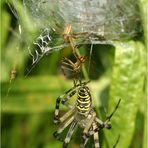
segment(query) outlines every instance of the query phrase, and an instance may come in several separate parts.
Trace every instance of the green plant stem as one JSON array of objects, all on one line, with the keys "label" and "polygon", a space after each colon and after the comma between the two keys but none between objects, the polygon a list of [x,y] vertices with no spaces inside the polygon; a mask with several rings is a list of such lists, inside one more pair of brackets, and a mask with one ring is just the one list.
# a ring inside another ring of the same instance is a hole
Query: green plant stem
[{"label": "green plant stem", "polygon": [[[82,72],[84,76],[85,80],[89,80],[89,78],[86,68],[84,64],[82,64]],[[80,55],[79,49],[78,51],[77,49],[77,53]]]}]

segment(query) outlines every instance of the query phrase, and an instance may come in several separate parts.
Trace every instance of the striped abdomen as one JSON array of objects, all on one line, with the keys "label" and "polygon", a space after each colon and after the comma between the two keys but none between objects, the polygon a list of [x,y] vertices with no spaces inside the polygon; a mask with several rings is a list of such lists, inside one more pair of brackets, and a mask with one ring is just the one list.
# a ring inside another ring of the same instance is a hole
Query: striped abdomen
[{"label": "striped abdomen", "polygon": [[82,114],[86,114],[89,113],[90,109],[91,110],[92,101],[91,100],[91,96],[89,90],[90,89],[86,86],[82,86],[84,87],[80,87],[78,91],[78,95],[76,105],[76,107],[78,111],[78,113]]}]

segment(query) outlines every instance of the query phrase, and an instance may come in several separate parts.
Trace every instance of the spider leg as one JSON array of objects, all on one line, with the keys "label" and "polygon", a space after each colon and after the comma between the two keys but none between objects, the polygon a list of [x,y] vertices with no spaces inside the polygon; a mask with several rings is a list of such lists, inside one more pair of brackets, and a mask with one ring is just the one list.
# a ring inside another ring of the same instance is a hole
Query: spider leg
[{"label": "spider leg", "polygon": [[61,70],[64,75],[65,77],[66,75],[64,68],[66,67],[61,66]]},{"label": "spider leg", "polygon": [[77,52],[76,51],[77,47],[76,49],[76,45],[74,45],[74,40],[71,36],[69,39],[70,43],[71,48],[72,47],[73,54],[77,60],[78,58],[79,60],[79,56]]},{"label": "spider leg", "polygon": [[62,62],[63,63],[70,65],[74,65],[74,63],[69,59],[65,57],[63,57]]},{"label": "spider leg", "polygon": [[63,148],[66,148],[71,139],[71,138],[76,127],[77,123],[76,121],[72,121],[74,122],[72,123],[68,132],[65,139],[63,144]]},{"label": "spider leg", "polygon": [[100,126],[96,128],[99,130],[105,127],[105,123],[97,117],[96,116],[95,120],[99,125]]},{"label": "spider leg", "polygon": [[98,129],[97,131],[96,128],[97,130],[97,125],[94,121],[93,123],[93,127],[94,135],[93,133],[94,140],[95,148],[100,148],[99,139]]},{"label": "spider leg", "polygon": [[66,127],[67,127],[71,124],[74,119],[74,116],[73,116],[65,122],[62,126],[58,128],[58,130],[53,133],[53,136],[57,139],[61,141],[63,140],[60,138],[60,133],[62,133]]},{"label": "spider leg", "polygon": [[[86,32],[82,34],[85,35],[81,42],[82,43],[84,43],[90,36],[91,38],[92,33],[91,33]],[[79,48],[84,44],[80,44],[76,45],[75,49],[76,48]]]},{"label": "spider leg", "polygon": [[60,123],[61,123],[68,119],[75,111],[75,107],[74,107],[71,109],[63,115],[63,116],[59,118]]},{"label": "spider leg", "polygon": [[118,108],[121,100],[120,98],[115,108],[111,114],[109,114],[111,115],[107,117],[110,121],[111,118],[114,114]]},{"label": "spider leg", "polygon": [[71,70],[69,71],[73,71],[74,63],[69,59],[65,57],[63,57],[61,61],[61,69],[64,75],[66,75],[65,70],[66,69]]},{"label": "spider leg", "polygon": [[[86,139],[84,138],[88,136],[88,132],[90,128],[91,127],[94,120],[96,116],[96,113],[94,111],[92,114],[88,115],[88,118],[91,118],[88,120],[88,122],[83,131],[83,138]],[[91,116],[92,117],[90,117],[90,116]]]},{"label": "spider leg", "polygon": [[61,66],[66,67],[71,69],[75,69],[73,68],[74,66],[68,63],[64,62],[61,64]]},{"label": "spider leg", "polygon": [[70,99],[76,92],[76,90],[78,86],[79,85],[75,86],[70,89],[64,94],[58,97],[56,101],[56,104],[54,116],[54,123],[58,123],[59,121],[59,113],[60,103],[64,104],[65,105],[69,108],[73,108],[74,107],[67,102],[69,98]]},{"label": "spider leg", "polygon": [[83,142],[80,146],[80,148],[85,148],[85,144],[86,145],[88,141],[90,136],[93,135],[94,138],[95,148],[100,148],[99,141],[99,137],[98,133],[99,129],[95,121],[92,123],[92,126],[88,132],[87,136],[85,137],[83,137]]},{"label": "spider leg", "polygon": [[[72,68],[63,65],[61,66],[61,69],[64,74],[64,75],[67,75],[65,74],[65,69],[73,72],[75,72]],[[63,72],[64,71],[64,72]]]},{"label": "spider leg", "polygon": [[84,137],[83,137],[81,145],[80,143],[80,148],[85,148],[85,146],[87,143],[89,139],[90,135],[92,135],[92,130],[89,130],[88,134]]},{"label": "spider leg", "polygon": [[110,121],[112,117],[118,108],[121,100],[120,98],[115,108],[112,113],[108,116],[109,115],[105,115],[107,116],[107,119],[104,123],[105,127],[108,129],[112,128],[111,127],[111,125]]},{"label": "spider leg", "polygon": [[65,77],[67,75],[65,71],[66,70],[73,72],[76,72],[72,69],[74,68],[65,67],[67,66],[62,65],[61,68],[61,70]]}]

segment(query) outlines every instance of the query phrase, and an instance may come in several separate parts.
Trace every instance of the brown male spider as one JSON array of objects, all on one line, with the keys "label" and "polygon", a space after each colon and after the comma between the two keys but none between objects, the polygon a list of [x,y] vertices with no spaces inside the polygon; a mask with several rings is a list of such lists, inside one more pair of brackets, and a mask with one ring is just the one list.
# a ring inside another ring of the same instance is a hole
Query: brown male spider
[{"label": "brown male spider", "polygon": [[61,65],[61,69],[64,75],[66,75],[65,72],[65,70],[68,70],[73,73],[75,79],[74,81],[74,85],[76,85],[78,80],[80,79],[79,77],[81,76],[79,75],[81,70],[82,65],[86,60],[87,59],[86,56],[81,56],[77,53],[76,49],[77,51],[77,47],[78,46],[74,45],[74,42],[75,34],[72,34],[71,29],[72,28],[71,24],[70,24],[66,26],[64,30],[63,35],[64,40],[66,43],[70,43],[70,45],[72,49],[73,54],[76,60],[76,62],[73,62],[69,59],[65,57],[62,58]]}]

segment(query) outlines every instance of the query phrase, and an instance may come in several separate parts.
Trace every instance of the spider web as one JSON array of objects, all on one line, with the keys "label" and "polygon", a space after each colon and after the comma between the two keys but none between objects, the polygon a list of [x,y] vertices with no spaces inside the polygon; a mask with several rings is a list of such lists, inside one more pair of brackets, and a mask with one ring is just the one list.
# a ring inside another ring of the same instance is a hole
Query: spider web
[{"label": "spider web", "polygon": [[[138,27],[140,19],[138,8],[138,1],[132,0],[118,0],[120,1],[112,0],[90,0],[92,1],[86,0],[80,0],[82,1],[74,0],[24,0],[23,2],[25,7],[30,13],[37,26],[37,27],[51,30],[57,34],[56,38],[62,38],[61,36],[64,27],[70,23],[72,26],[72,33],[82,34],[80,38],[76,40],[76,44],[108,44],[112,42],[110,41],[117,40],[123,40],[131,38],[137,35],[137,33],[141,31],[141,27]],[[62,49],[65,45],[63,40],[57,45],[49,46],[44,48],[44,46],[39,46],[40,51],[35,49],[36,59],[33,55],[33,65],[38,59],[39,55],[41,55]],[[44,42],[44,36],[41,35],[37,38]],[[90,36],[85,39],[85,33],[90,34]],[[52,31],[50,35],[49,33],[49,38],[54,35]]]},{"label": "spider web", "polygon": [[32,68],[28,71],[28,75],[31,71],[45,54],[51,53],[60,50],[69,45],[65,43],[62,34],[64,29],[68,24],[72,24],[72,33],[79,34],[75,41],[75,45],[84,44],[113,44],[113,41],[120,40],[126,40],[131,39],[138,35],[138,34],[142,32],[142,28],[140,24],[141,20],[140,15],[138,4],[138,0],[117,0],[119,1],[113,0],[80,0],[82,1],[76,0],[23,0],[24,9],[29,15],[32,21],[32,25],[38,29],[40,33],[32,43],[33,47],[31,46],[27,47],[32,58]]}]

